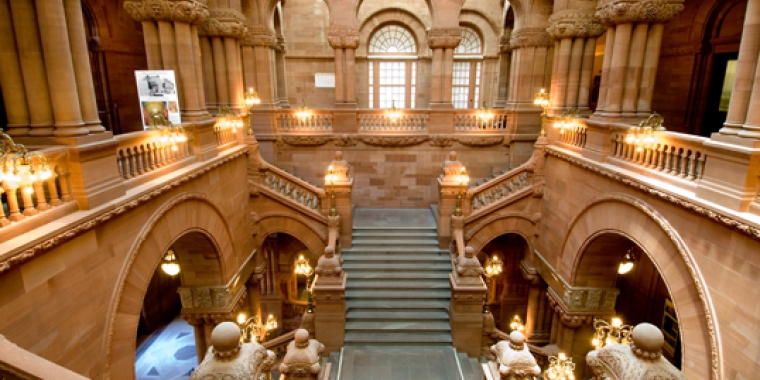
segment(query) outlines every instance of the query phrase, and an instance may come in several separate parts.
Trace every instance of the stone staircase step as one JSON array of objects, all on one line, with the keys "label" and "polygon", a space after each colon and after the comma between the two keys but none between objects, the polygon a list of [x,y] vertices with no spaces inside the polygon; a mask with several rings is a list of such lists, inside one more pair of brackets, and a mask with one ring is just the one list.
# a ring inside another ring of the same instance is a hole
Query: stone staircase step
[{"label": "stone staircase step", "polygon": [[452,269],[450,261],[442,262],[427,263],[423,266],[413,265],[414,261],[408,261],[401,263],[396,262],[386,263],[360,262],[345,262],[345,258],[342,267],[342,269],[353,274],[359,271],[389,271],[393,270],[397,271],[416,272],[443,271],[451,272]]},{"label": "stone staircase step", "polygon": [[369,246],[367,247],[353,247],[350,249],[342,250],[341,253],[344,258],[353,254],[378,253],[395,253],[397,252],[408,253],[412,252],[417,253],[439,253],[442,255],[448,255],[450,251],[431,246],[415,246],[403,247],[393,246],[383,247]]},{"label": "stone staircase step", "polygon": [[347,281],[370,279],[374,281],[385,280],[391,281],[398,280],[404,280],[411,281],[433,279],[444,279],[448,285],[448,280],[450,271],[432,271],[413,273],[409,271],[399,271],[391,272],[375,270],[377,271],[368,271],[353,271]]},{"label": "stone staircase step", "polygon": [[370,289],[347,289],[345,293],[346,299],[378,299],[382,300],[387,299],[396,299],[400,298],[411,299],[423,299],[427,298],[432,299],[450,299],[451,295],[451,291],[448,289],[428,289],[424,290],[410,289],[400,289],[389,292],[389,291],[381,289],[374,290]]},{"label": "stone staircase step", "polygon": [[397,321],[444,321],[448,324],[449,319],[448,312],[441,310],[416,309],[400,310],[384,310],[376,309],[374,310],[349,310],[346,315],[347,321],[386,321],[390,320]]},{"label": "stone staircase step", "polygon": [[368,263],[372,262],[383,263],[412,263],[416,262],[423,263],[445,263],[450,265],[451,261],[450,257],[447,254],[446,256],[433,254],[413,254],[373,253],[369,254],[356,255],[349,257],[343,257],[345,263]]},{"label": "stone staircase step", "polygon": [[400,233],[400,234],[407,233],[437,233],[437,227],[361,227],[353,226],[352,233],[360,232],[383,233],[389,233],[393,234]]},{"label": "stone staircase step", "polygon": [[416,278],[404,279],[388,279],[384,278],[368,279],[357,279],[349,277],[347,281],[347,287],[354,289],[430,289],[450,289],[448,282],[440,281],[440,279],[420,279]]},{"label": "stone staircase step", "polygon": [[465,380],[480,380],[484,379],[484,375],[480,364],[477,359],[473,358],[469,358],[466,353],[461,353],[457,352],[457,357]]},{"label": "stone staircase step", "polygon": [[438,234],[434,229],[428,232],[421,232],[423,231],[415,232],[406,231],[398,232],[392,232],[381,230],[366,230],[354,231],[352,235],[353,237],[353,241],[368,239],[384,238],[400,240],[415,239],[421,238],[434,239],[437,241]]},{"label": "stone staircase step", "polygon": [[415,332],[442,331],[447,332],[451,329],[448,321],[402,321],[390,320],[388,321],[348,321],[346,324],[346,331],[354,331],[397,332],[404,331]]},{"label": "stone staircase step", "polygon": [[378,333],[368,332],[346,331],[345,340],[345,345],[452,345],[452,339],[451,334],[447,332],[439,332],[435,331],[427,333],[423,332],[417,332],[413,333],[407,332],[386,332]]},{"label": "stone staircase step", "polygon": [[440,309],[447,310],[451,301],[448,299],[443,300],[424,298],[426,299],[408,299],[386,300],[382,301],[365,299],[347,299],[346,302],[347,309],[402,309]]},{"label": "stone staircase step", "polygon": [[368,246],[373,248],[382,247],[407,247],[424,246],[428,247],[432,245],[437,248],[438,243],[437,239],[420,237],[416,239],[401,240],[390,238],[381,240],[375,239],[358,239],[352,240],[352,250],[356,250],[358,248],[363,248]]}]

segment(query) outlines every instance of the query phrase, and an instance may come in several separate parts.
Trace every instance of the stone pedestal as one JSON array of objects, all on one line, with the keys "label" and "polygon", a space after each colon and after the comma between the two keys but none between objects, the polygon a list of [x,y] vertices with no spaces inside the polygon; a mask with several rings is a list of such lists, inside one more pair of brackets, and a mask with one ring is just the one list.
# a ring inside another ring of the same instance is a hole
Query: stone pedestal
[{"label": "stone pedestal", "polygon": [[126,190],[123,183],[123,179],[119,173],[116,156],[118,144],[114,139],[104,141],[79,145],[71,148],[67,151],[69,155],[68,162],[70,173],[69,178],[72,194],[79,205],[80,209],[91,209],[124,195]]},{"label": "stone pedestal", "polygon": [[326,281],[322,279],[317,275],[314,283],[312,287],[312,292],[315,305],[315,323],[316,339],[324,344],[326,353],[337,352],[344,344],[346,317],[345,290],[347,276],[344,271],[338,281]]},{"label": "stone pedestal", "polygon": [[483,335],[483,304],[485,300],[486,291],[486,287],[481,279],[480,284],[459,284],[452,273],[449,275],[452,292],[449,313],[453,345],[459,352],[465,352],[471,357],[479,357],[481,354]]},{"label": "stone pedestal", "polygon": [[704,143],[709,158],[705,164],[704,174],[695,192],[697,197],[733,210],[743,212],[748,210],[751,203],[757,198],[760,181],[758,174],[760,170],[760,140],[750,139],[722,134],[713,134],[712,138]]}]

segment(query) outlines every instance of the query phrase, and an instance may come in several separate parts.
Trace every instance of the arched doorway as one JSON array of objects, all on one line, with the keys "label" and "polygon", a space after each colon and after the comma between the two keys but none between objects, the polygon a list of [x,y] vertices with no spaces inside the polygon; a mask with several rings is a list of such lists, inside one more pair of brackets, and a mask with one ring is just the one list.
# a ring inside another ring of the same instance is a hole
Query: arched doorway
[{"label": "arched doorway", "polygon": [[504,331],[509,332],[509,322],[516,314],[525,322],[528,312],[528,300],[530,289],[530,282],[525,279],[520,268],[520,262],[524,260],[529,248],[528,242],[520,235],[515,233],[506,233],[494,239],[481,249],[477,256],[483,265],[487,259],[493,260],[495,256],[502,264],[502,273],[491,278],[487,284],[489,288],[489,306],[497,328]]}]

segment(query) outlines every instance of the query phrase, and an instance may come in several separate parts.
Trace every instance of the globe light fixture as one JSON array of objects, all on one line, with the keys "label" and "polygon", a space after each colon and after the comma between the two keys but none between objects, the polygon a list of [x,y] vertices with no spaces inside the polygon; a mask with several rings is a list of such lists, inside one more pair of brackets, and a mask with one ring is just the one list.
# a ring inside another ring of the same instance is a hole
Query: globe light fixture
[{"label": "globe light fixture", "polygon": [[180,271],[180,267],[175,254],[173,250],[169,249],[165,254],[161,265],[161,269],[167,274],[171,276],[176,276]]},{"label": "globe light fixture", "polygon": [[560,352],[557,356],[549,356],[549,367],[544,372],[542,378],[545,380],[575,380],[574,373],[575,365],[572,361],[572,359],[567,357],[564,353]]},{"label": "globe light fixture", "polygon": [[515,315],[510,322],[510,329],[513,331],[518,331],[522,332],[524,329],[524,325],[522,320],[519,315]]},{"label": "globe light fixture", "polygon": [[160,132],[159,141],[162,145],[170,145],[172,151],[178,151],[178,144],[186,142],[187,138],[184,128],[174,124],[169,120],[166,117],[162,112],[156,112],[150,115],[151,125],[150,129],[157,130]]},{"label": "globe light fixture", "polygon": [[492,119],[493,119],[494,115],[488,107],[486,102],[484,101],[477,115],[483,122],[486,122]]},{"label": "globe light fixture", "polygon": [[624,255],[623,259],[620,263],[618,269],[618,274],[625,274],[629,272],[633,269],[635,261],[635,256],[632,252],[632,248],[631,247],[625,255]]},{"label": "globe light fixture", "polygon": [[23,190],[24,197],[29,197],[34,191],[33,187],[35,183],[49,179],[52,175],[52,171],[49,169],[47,156],[41,152],[29,152],[25,146],[21,144],[16,144],[10,136],[4,133],[0,132],[0,188],[13,188],[17,187]]}]

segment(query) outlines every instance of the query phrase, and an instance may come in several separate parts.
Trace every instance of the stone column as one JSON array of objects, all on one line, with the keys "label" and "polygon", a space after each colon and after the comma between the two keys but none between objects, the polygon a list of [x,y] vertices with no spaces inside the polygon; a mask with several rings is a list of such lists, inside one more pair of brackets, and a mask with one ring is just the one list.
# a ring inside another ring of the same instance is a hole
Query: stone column
[{"label": "stone column", "polygon": [[15,39],[8,0],[0,0],[0,82],[8,122],[7,129],[7,134],[13,136],[25,136],[29,131],[30,116],[26,101],[26,96],[19,57]]},{"label": "stone column", "polygon": [[[136,20],[142,22],[144,29],[147,23],[145,38],[146,48],[150,52],[149,63],[156,64],[158,59],[152,56],[159,52],[156,46],[160,47],[162,70],[174,70],[178,83],[177,87],[180,101],[181,113],[183,121],[190,122],[208,121],[209,117],[203,95],[198,93],[203,84],[201,59],[196,25],[203,23],[209,15],[205,0],[181,0],[177,1],[157,0],[162,5],[157,7],[156,1],[140,0],[126,0],[123,5],[125,10]],[[150,24],[156,25],[157,34]]]},{"label": "stone column", "polygon": [[278,36],[276,44],[277,48],[276,49],[275,57],[277,85],[276,94],[277,104],[279,108],[289,109],[290,107],[287,88],[287,80],[285,58],[287,51],[284,39],[282,36]]},{"label": "stone column", "polygon": [[[204,79],[206,83],[206,88],[209,93],[207,107],[227,106],[236,113],[242,113],[245,109],[243,94],[243,71],[241,66],[240,47],[240,40],[245,37],[247,31],[245,16],[236,9],[213,9],[209,11],[209,16],[199,27],[198,32],[201,37],[200,49],[210,57],[203,56],[203,63]],[[213,100],[213,104],[209,101]]]},{"label": "stone column", "polygon": [[510,83],[509,79],[510,77],[510,64],[512,56],[509,41],[511,34],[511,29],[509,29],[501,36],[499,48],[500,52],[499,57],[499,65],[498,86],[496,99],[494,102],[494,108],[502,108],[506,107],[508,91]]},{"label": "stone column", "polygon": [[[731,114],[734,103],[734,97],[737,97],[737,109],[733,114],[741,114],[743,102],[751,84],[751,95],[749,96],[746,116],[742,129],[737,134],[741,137],[760,139],[760,0],[749,0],[746,15],[737,66],[737,76],[734,83],[734,88],[729,106],[729,115]],[[750,77],[745,73],[751,69],[754,63],[754,78],[750,81],[746,81]],[[739,65],[742,65],[742,77],[743,81],[739,78]]]},{"label": "stone column", "polygon": [[[356,108],[355,83],[355,50],[358,46],[359,38],[357,28],[350,26],[345,26],[335,25],[330,27],[328,34],[328,41],[334,50],[335,58],[335,74],[336,78],[335,89],[335,108]],[[341,124],[337,119],[335,124]]]},{"label": "stone column", "polygon": [[551,88],[549,92],[554,100],[551,105],[555,114],[571,108],[576,108],[582,111],[587,110],[591,83],[592,70],[596,39],[604,32],[605,28],[593,14],[593,10],[583,11],[570,9],[555,13],[549,18],[550,26],[547,30],[549,34],[557,40],[559,48],[555,53],[554,65],[555,69]]},{"label": "stone column", "polygon": [[431,84],[431,109],[453,109],[452,97],[453,51],[460,43],[462,36],[462,27],[458,27],[434,28],[429,31],[428,40],[429,45],[433,52]]},{"label": "stone column", "polygon": [[683,0],[628,1],[620,0],[599,1],[595,15],[608,29],[599,102],[597,110],[592,117],[606,120],[636,123],[651,113],[651,101],[662,36],[663,24],[674,17],[683,10]]}]

